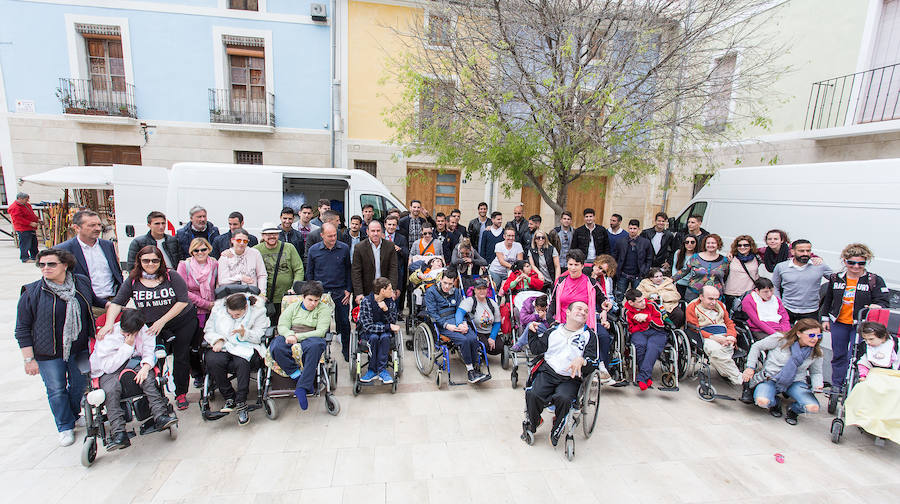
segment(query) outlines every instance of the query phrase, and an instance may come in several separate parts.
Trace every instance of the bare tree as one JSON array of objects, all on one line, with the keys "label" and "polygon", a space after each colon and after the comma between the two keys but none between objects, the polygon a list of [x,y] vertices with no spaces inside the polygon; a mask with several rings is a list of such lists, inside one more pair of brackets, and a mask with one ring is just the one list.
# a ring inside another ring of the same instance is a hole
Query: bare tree
[{"label": "bare tree", "polygon": [[768,0],[436,0],[424,3],[424,16],[395,33],[406,49],[400,54],[390,54],[387,79],[397,81],[403,91],[403,97],[385,110],[385,120],[396,132],[392,141],[402,146],[405,155],[432,155],[440,168],[452,166],[498,180],[507,194],[524,185],[534,186],[558,217],[566,207],[569,186],[580,180],[594,181],[610,175],[629,185],[667,165],[691,163],[704,156],[711,144],[731,141],[741,133],[738,125],[767,125],[758,101],[781,70],[773,63],[783,48],[773,46],[766,38],[772,3]]}]

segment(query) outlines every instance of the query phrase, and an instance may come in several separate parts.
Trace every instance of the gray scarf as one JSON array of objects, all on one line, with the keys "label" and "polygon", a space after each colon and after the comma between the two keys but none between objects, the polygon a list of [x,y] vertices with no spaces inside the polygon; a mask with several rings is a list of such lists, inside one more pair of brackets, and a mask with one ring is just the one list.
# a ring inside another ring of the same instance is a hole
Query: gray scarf
[{"label": "gray scarf", "polygon": [[58,284],[44,280],[45,285],[57,296],[66,302],[66,309],[65,320],[63,328],[63,358],[66,362],[69,357],[72,343],[77,340],[82,328],[81,313],[81,308],[76,296],[76,290],[74,278],[71,272],[67,272],[65,280],[63,284]]}]

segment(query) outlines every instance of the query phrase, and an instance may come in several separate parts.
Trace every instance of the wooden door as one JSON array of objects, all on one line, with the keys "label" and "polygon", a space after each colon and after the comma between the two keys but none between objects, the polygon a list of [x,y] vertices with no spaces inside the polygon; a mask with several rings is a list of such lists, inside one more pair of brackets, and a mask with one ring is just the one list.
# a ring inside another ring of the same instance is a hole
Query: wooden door
[{"label": "wooden door", "polygon": [[592,207],[595,211],[595,223],[600,224],[604,223],[604,212],[606,188],[606,177],[593,176],[583,176],[568,186],[568,200],[567,209],[571,211],[573,215],[574,226],[579,226],[583,225],[583,209]]},{"label": "wooden door", "polygon": [[438,212],[448,214],[459,205],[460,171],[441,171],[424,167],[408,166],[406,202],[408,206],[413,199],[420,200],[427,211],[432,215]]},{"label": "wooden door", "polygon": [[521,201],[524,207],[525,218],[528,218],[532,215],[541,214],[541,207],[542,199],[538,191],[531,185],[522,186],[521,195]]},{"label": "wooden door", "polygon": [[85,165],[90,166],[107,166],[115,164],[142,165],[140,147],[135,146],[102,145],[88,144],[83,145],[84,151]]}]

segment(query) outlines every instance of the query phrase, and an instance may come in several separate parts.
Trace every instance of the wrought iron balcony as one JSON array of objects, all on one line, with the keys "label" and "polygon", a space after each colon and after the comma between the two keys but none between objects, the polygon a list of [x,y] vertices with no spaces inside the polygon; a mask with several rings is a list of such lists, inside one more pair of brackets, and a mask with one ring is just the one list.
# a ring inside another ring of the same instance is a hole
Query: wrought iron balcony
[{"label": "wrought iron balcony", "polygon": [[834,78],[812,84],[804,127],[806,129],[819,129],[900,119],[900,108],[897,103],[900,96],[900,63]]},{"label": "wrought iron balcony", "polygon": [[125,82],[123,78],[95,76],[91,79],[82,79],[60,78],[56,94],[62,106],[63,112],[67,114],[75,114],[137,118],[137,111],[134,99],[134,86]]},{"label": "wrought iron balcony", "polygon": [[211,123],[258,125],[275,127],[274,100],[274,93],[265,93],[265,98],[249,98],[245,96],[239,96],[230,89],[209,89],[209,110]]}]

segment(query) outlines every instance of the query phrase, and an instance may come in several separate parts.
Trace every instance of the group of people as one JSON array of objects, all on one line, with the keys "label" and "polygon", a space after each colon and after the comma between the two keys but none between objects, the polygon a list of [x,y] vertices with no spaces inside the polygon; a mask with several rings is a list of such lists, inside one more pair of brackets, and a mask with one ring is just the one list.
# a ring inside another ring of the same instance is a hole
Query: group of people
[{"label": "group of people", "polygon": [[[500,335],[504,315],[497,297],[527,291],[541,291],[521,312],[520,326],[527,329],[511,350],[543,354],[544,363],[536,372],[546,375],[526,390],[529,416],[539,415],[543,405],[555,403],[559,423],[585,370],[596,368],[607,385],[612,322],[624,317],[637,353],[637,382],[642,390],[652,387],[652,368],[665,344],[664,324],[689,327],[698,334],[714,368],[735,386],[746,382],[745,392],[759,405],[771,409],[776,391],[792,396],[802,411],[812,411],[815,398],[800,375],[809,370],[813,388],[821,388],[821,351],[818,346],[823,329],[832,331],[832,389],[842,386],[861,308],[889,305],[885,281],[865,268],[873,253],[863,244],[851,244],[841,253],[846,270],[836,274],[815,255],[808,240],[789,241],[783,230],[769,230],[760,249],[750,235],[739,235],[723,255],[723,238],[702,228],[702,216],[691,216],[684,231],[672,233],[665,212],[656,214],[653,226],[642,231],[639,220],[612,215],[609,229],[595,222],[595,210],[582,211],[583,225],[574,228],[572,212],[562,212],[559,225],[545,232],[539,214],[526,218],[521,204],[510,221],[480,202],[476,217],[463,227],[459,210],[431,215],[414,199],[408,213],[393,209],[378,217],[368,204],[343,227],[340,213],[331,210],[329,200],[319,200],[317,207],[283,208],[278,223],[263,223],[259,240],[244,228],[243,215],[236,211],[228,214],[228,231],[221,234],[200,205],[189,210],[190,221],[173,236],[166,232],[166,216],[157,210],[147,215],[148,232],[130,243],[124,276],[112,242],[101,239],[101,216],[87,209],[73,215],[74,238],[32,255],[30,236],[24,235],[22,261],[36,261],[43,278],[23,288],[15,331],[29,375],[41,373],[62,444],[71,444],[85,384],[74,363],[88,351],[88,338],[114,342],[110,360],[95,370],[108,397],[116,397],[117,380],[101,378],[133,368],[143,382],[152,378],[154,357],[143,352],[147,341],[161,338],[172,342],[176,406],[187,409],[190,378],[200,377],[199,346],[207,341],[206,368],[225,399],[224,410],[237,410],[239,424],[249,423],[246,405],[250,370],[270,355],[297,384],[296,395],[302,409],[315,383],[315,365],[325,348],[324,334],[334,321],[345,360],[349,360],[352,304],[359,307],[357,326],[372,355],[362,381],[393,382],[387,363],[391,334],[399,330],[408,289],[425,284],[421,302],[440,334],[458,346],[471,384],[489,379],[479,367],[480,342],[494,355],[504,350]],[[747,370],[738,370],[732,357],[736,343],[731,314],[742,310],[757,342],[750,350]],[[239,292],[217,300],[217,288],[228,285],[253,286],[258,293]],[[271,325],[279,330],[268,349],[262,343],[262,332]],[[302,299],[281,310],[281,299],[293,293]],[[304,367],[294,362],[293,346],[301,346]],[[226,378],[228,371],[237,374],[236,391]],[[106,322],[96,332],[94,317],[103,314]],[[161,412],[156,421],[161,426],[173,420]],[[468,292],[459,278],[475,278]],[[760,370],[757,362],[763,349],[768,355]],[[550,429],[558,440],[561,424]],[[828,283],[820,303],[820,283]],[[20,224],[26,234],[36,226]],[[302,292],[291,290],[305,280]]]}]

